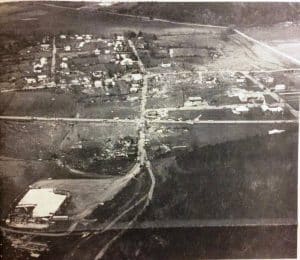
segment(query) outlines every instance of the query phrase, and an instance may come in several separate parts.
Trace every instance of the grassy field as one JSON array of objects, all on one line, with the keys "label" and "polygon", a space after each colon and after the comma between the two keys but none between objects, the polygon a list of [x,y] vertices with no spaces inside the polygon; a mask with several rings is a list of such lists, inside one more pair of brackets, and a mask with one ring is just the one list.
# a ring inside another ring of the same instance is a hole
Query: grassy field
[{"label": "grassy field", "polygon": [[117,140],[122,136],[129,136],[136,137],[137,134],[135,125],[128,125],[125,129],[123,124],[111,123],[102,124],[84,123],[80,123],[74,124],[70,123],[36,122],[11,122],[1,121],[1,147],[0,151],[2,155],[22,159],[39,159],[37,158],[50,159],[55,154],[59,153],[61,149],[65,150],[70,149],[71,145],[76,145],[79,141],[94,142],[98,143],[103,142],[108,138],[113,141]]},{"label": "grassy field", "polygon": [[172,148],[178,146],[186,146],[186,150],[195,146],[200,147],[208,145],[212,145],[225,142],[243,139],[248,137],[268,135],[268,130],[279,129],[288,131],[292,130],[297,131],[297,124],[249,124],[198,124],[191,125],[187,124],[185,125],[179,124],[167,124],[163,127],[153,122],[151,127],[149,129],[149,133],[147,137],[149,140],[149,147],[159,145],[162,143],[167,145]]},{"label": "grassy field", "polygon": [[279,113],[270,113],[272,112],[267,113],[263,112],[260,108],[251,108],[249,112],[240,114],[241,115],[234,114],[231,110],[227,109],[208,110],[192,111],[193,110],[187,111],[170,111],[168,114],[168,118],[171,118],[177,120],[180,118],[183,120],[192,120],[199,117],[199,120],[277,120],[290,119],[294,119],[294,116],[286,109],[283,114]]},{"label": "grassy field", "polygon": [[59,117],[74,117],[77,115],[84,118],[112,118],[116,117],[123,118],[136,118],[139,114],[139,101],[132,102],[120,100],[121,98],[117,96],[112,97],[90,96],[82,94],[77,94],[70,92],[61,93],[51,90],[43,90],[41,91],[20,92],[6,93],[2,93],[0,96],[0,114],[5,115],[32,116]]},{"label": "grassy field", "polygon": [[58,189],[66,190],[70,192],[72,197],[71,198],[70,204],[67,208],[67,214],[70,216],[74,216],[79,215],[86,210],[90,209],[90,208],[108,200],[112,199],[115,194],[114,192],[110,193],[111,192],[110,188],[112,187],[114,182],[118,181],[118,178],[108,178],[106,179],[93,180],[81,179],[68,179],[46,180],[42,180],[37,182],[32,185],[34,187],[42,187],[40,188],[54,187]]}]

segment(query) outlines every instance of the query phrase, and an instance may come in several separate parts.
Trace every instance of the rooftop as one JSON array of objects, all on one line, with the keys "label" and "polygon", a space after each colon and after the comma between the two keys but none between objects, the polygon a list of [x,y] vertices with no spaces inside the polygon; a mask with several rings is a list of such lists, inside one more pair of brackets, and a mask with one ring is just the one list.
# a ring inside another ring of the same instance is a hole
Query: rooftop
[{"label": "rooftop", "polygon": [[54,189],[52,188],[33,188],[35,189],[30,189],[21,200],[18,204],[17,207],[29,207],[33,206],[34,208],[32,213],[32,217],[49,217],[55,213],[60,207],[63,203],[67,197],[67,195],[59,194],[55,193]]}]

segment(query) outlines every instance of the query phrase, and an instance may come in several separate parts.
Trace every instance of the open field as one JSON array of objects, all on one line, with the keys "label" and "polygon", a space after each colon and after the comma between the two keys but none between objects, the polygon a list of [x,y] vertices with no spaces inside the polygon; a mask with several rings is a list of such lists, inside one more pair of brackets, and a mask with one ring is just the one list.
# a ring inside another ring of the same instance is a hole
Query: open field
[{"label": "open field", "polygon": [[71,117],[94,118],[112,118],[116,117],[133,119],[139,115],[138,111],[139,101],[133,102],[120,100],[117,98],[99,97],[95,96],[87,97],[82,96],[71,93],[60,93],[50,90],[38,90],[36,91],[22,92],[4,93],[0,94],[0,111],[1,115],[16,115],[21,116],[25,115],[36,116],[61,117]]},{"label": "open field", "polygon": [[1,121],[1,155],[23,159],[48,159],[52,158],[54,154],[58,154],[62,151],[68,150],[77,145],[81,142],[92,143],[103,143],[109,139],[113,142],[115,142],[120,138],[128,136],[135,138],[137,134],[135,125],[130,125],[125,128],[117,123],[107,123],[103,124],[87,123],[80,123],[76,124],[72,123],[62,123],[40,122],[25,123],[19,122],[9,122]]},{"label": "open field", "polygon": [[[280,69],[288,67],[290,63],[267,51],[259,45],[251,43],[244,39],[240,36],[235,34],[229,35],[227,40],[222,39],[220,31],[216,31],[207,35],[205,34],[205,30],[199,29],[197,33],[189,34],[158,35],[158,40],[150,42],[151,46],[149,49],[151,56],[144,60],[148,65],[150,59],[151,70],[159,72],[158,68],[161,63],[170,63],[173,70],[185,68],[203,70],[224,70],[224,68],[229,68],[232,70],[255,70],[259,69],[264,70]],[[155,62],[151,62],[152,57],[157,60]]]},{"label": "open field", "polygon": [[82,215],[81,213],[104,202],[113,198],[117,191],[118,190],[109,190],[115,185],[112,185],[120,179],[116,177],[115,178],[111,178],[95,180],[77,179],[46,180],[42,180],[37,182],[32,185],[34,187],[42,187],[40,188],[54,187],[58,189],[70,191],[71,195],[71,199],[70,204],[67,208],[67,215],[73,217]]},{"label": "open field", "polygon": [[168,146],[175,151],[178,149],[188,150],[195,146],[200,147],[208,145],[212,145],[229,141],[243,139],[247,137],[260,136],[268,135],[268,131],[275,129],[286,130],[287,132],[292,131],[297,131],[297,124],[262,124],[264,123],[256,124],[218,124],[216,128],[215,124],[183,125],[179,123],[177,124],[167,124],[163,125],[153,123],[149,130],[147,137],[149,141],[149,145],[150,149],[157,149],[162,143]]},{"label": "open field", "polygon": [[267,113],[263,112],[260,108],[251,108],[250,111],[242,114],[234,114],[231,110],[227,109],[205,110],[195,111],[191,110],[183,111],[178,110],[176,111],[170,111],[168,114],[168,118],[171,118],[175,120],[225,120],[223,119],[232,120],[275,120],[290,119],[294,119],[294,117],[287,109],[282,113],[270,113],[272,112]]},{"label": "open field", "polygon": [[[57,34],[64,31],[71,31],[79,33],[112,34],[116,32],[131,30],[137,31],[141,30],[156,33],[158,27],[161,28],[160,33],[165,33],[171,31],[177,31],[182,29],[183,32],[186,32],[185,26],[176,25],[159,22],[148,23],[150,21],[142,21],[138,19],[130,17],[121,17],[111,14],[94,11],[79,11],[71,9],[67,11],[63,9],[44,5],[40,3],[24,3],[23,7],[16,6],[16,4],[10,4],[6,11],[5,19],[1,19],[0,22],[3,26],[0,31],[5,33],[12,32],[23,35],[30,34],[34,32],[42,34]],[[36,16],[31,14],[27,15],[28,10],[32,9],[36,9],[45,12],[44,15]],[[19,17],[15,15],[14,10],[16,7],[23,15]],[[26,17],[27,18],[37,18],[37,20],[19,20]],[[28,31],[30,25],[32,29]]]}]

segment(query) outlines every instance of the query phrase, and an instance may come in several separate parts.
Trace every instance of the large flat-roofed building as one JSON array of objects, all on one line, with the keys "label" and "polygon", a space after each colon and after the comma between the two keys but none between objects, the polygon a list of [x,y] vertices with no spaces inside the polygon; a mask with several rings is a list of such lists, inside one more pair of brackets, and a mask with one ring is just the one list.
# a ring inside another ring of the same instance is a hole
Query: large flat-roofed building
[{"label": "large flat-roofed building", "polygon": [[6,222],[10,226],[21,228],[28,228],[41,229],[48,228],[51,220],[56,213],[59,212],[63,205],[66,201],[69,196],[69,193],[65,191],[58,191],[53,188],[31,188],[18,203],[15,208],[13,213],[9,217]]}]

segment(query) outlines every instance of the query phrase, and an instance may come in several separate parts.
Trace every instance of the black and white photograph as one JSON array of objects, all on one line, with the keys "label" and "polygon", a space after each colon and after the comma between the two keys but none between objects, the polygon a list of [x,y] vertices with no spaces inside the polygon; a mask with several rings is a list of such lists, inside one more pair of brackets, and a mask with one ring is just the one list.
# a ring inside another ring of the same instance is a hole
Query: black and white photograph
[{"label": "black and white photograph", "polygon": [[300,2],[210,2],[66,1],[0,1],[0,260],[188,260],[211,259],[297,259],[298,205],[298,155],[300,76]]}]

